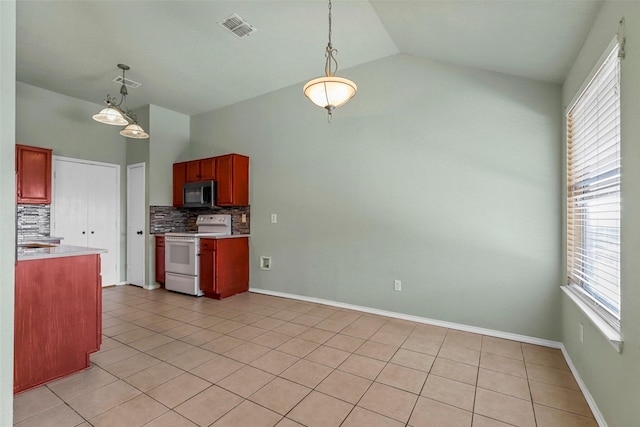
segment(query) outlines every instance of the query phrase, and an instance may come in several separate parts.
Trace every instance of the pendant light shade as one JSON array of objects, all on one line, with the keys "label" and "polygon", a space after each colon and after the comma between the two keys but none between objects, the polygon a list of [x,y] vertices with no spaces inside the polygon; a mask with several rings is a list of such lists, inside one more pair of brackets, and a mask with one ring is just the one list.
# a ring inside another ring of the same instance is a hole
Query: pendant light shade
[{"label": "pendant light shade", "polygon": [[333,48],[331,40],[332,32],[332,2],[329,0],[328,6],[329,10],[329,24],[328,43],[325,53],[325,76],[314,79],[306,83],[303,89],[304,95],[314,104],[327,110],[328,114],[328,120],[331,121],[333,110],[343,105],[353,97],[357,91],[357,87],[355,83],[345,78],[335,77],[338,68],[338,64],[334,55],[337,54],[337,49]]},{"label": "pendant light shade", "polygon": [[[143,128],[138,123],[135,115],[130,110],[126,109],[126,105],[125,101],[128,93],[125,83],[127,81],[125,77],[125,72],[131,68],[125,64],[116,65],[122,70],[122,84],[120,89],[120,93],[122,97],[116,104],[116,99],[108,95],[104,102],[107,106],[98,113],[92,116],[93,119],[101,123],[111,125],[126,126],[120,132],[121,135],[129,138],[140,139],[144,139],[149,138],[149,134],[145,132]],[[123,108],[120,106],[125,103]]]},{"label": "pendant light shade", "polygon": [[357,87],[355,83],[347,79],[333,76],[329,77],[321,77],[310,81],[305,85],[303,90],[306,97],[314,104],[325,109],[332,110],[344,104],[354,96],[357,91]]},{"label": "pendant light shade", "polygon": [[120,131],[120,135],[124,136],[128,138],[139,139],[146,139],[150,137],[143,129],[143,128],[136,123],[131,123],[124,128]]},{"label": "pendant light shade", "polygon": [[110,105],[109,107],[103,109],[98,113],[92,116],[93,119],[101,123],[110,125],[114,125],[123,126],[129,123],[120,112]]}]

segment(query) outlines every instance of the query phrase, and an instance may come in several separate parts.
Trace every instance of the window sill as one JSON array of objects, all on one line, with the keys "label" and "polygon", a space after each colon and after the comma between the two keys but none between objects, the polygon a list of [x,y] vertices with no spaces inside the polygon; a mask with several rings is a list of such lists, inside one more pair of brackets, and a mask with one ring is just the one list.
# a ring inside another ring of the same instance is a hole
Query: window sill
[{"label": "window sill", "polygon": [[622,351],[623,343],[620,332],[619,332],[610,325],[592,308],[585,302],[582,299],[570,286],[561,286],[561,288],[566,294],[590,320],[609,342],[619,353]]}]

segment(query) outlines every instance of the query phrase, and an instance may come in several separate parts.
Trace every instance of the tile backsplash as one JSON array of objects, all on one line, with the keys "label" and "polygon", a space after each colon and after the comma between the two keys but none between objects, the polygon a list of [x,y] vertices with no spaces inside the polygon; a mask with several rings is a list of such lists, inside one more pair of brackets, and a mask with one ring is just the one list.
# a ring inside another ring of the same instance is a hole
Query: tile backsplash
[{"label": "tile backsplash", "polygon": [[18,242],[26,241],[39,238],[45,238],[50,236],[50,205],[38,204],[19,204],[15,206],[17,210],[16,221],[16,230]]},{"label": "tile backsplash", "polygon": [[[250,206],[236,207],[192,208],[177,208],[170,206],[150,206],[150,234],[156,234],[175,231],[176,232],[197,231],[196,220],[199,214],[230,214],[232,218],[232,234],[250,234]],[[51,223],[50,214],[50,205],[36,204],[17,204],[16,229],[18,242],[26,241],[39,238],[45,238],[50,236]],[[246,215],[246,222],[242,222],[242,214]]]},{"label": "tile backsplash", "polygon": [[[196,220],[198,215],[203,214],[230,214],[232,221],[232,234],[250,234],[250,206],[232,207],[194,208],[178,208],[170,206],[150,206],[150,234],[159,234],[169,232],[180,232],[197,231]],[[246,222],[242,222],[242,215],[246,215]]]}]

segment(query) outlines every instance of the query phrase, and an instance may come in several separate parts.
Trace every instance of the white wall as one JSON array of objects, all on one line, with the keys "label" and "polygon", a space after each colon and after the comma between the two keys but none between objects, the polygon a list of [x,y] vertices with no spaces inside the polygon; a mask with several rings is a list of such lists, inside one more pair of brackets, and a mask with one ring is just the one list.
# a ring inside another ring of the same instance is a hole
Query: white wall
[{"label": "white wall", "polygon": [[[234,152],[251,156],[251,287],[266,289],[333,300],[548,339],[559,339],[560,221],[561,110],[559,86],[402,55],[397,55],[341,72],[359,85],[357,97],[335,112],[332,124],[327,124],[325,112],[313,106],[302,95],[303,83],[222,109],[191,117],[191,153],[194,158]],[[273,256],[273,270],[266,272],[257,268],[259,255]],[[393,292],[393,279],[402,279],[403,292]],[[269,224],[270,213],[278,213],[278,224]]]},{"label": "white wall", "polygon": [[0,312],[0,425],[8,426],[13,424],[13,359],[14,311],[14,285],[15,233],[15,76],[16,10],[15,0],[0,1],[0,242]]},{"label": "white wall", "polygon": [[[621,240],[622,247],[621,274],[621,330],[624,344],[622,353],[618,353],[566,295],[562,295],[562,339],[571,358],[610,427],[637,426],[640,419],[640,308],[640,220],[640,170],[638,162],[640,158],[640,122],[638,118],[640,94],[640,2],[608,1],[603,6],[563,87],[563,106],[567,106],[579,89],[617,31],[620,18],[625,17],[626,57],[622,62],[621,70],[622,203]],[[578,332],[580,322],[584,325],[584,342],[580,344]]]}]

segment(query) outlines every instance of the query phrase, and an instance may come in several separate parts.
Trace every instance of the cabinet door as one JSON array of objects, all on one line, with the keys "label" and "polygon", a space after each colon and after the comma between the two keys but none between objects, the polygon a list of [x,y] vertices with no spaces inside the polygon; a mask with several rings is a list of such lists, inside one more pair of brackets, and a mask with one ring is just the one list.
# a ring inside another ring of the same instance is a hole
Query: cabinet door
[{"label": "cabinet door", "polygon": [[155,248],[155,281],[159,283],[164,285],[165,281],[165,240],[164,236],[155,235],[155,240],[156,243]]},{"label": "cabinet door", "polygon": [[248,238],[230,238],[217,240],[217,244],[215,274],[215,298],[225,298],[239,293],[248,291],[249,277],[249,253]]},{"label": "cabinet door", "polygon": [[200,173],[201,175],[200,180],[205,181],[212,180],[216,180],[216,157],[201,159],[200,162]]},{"label": "cabinet door", "polygon": [[186,163],[186,182],[196,182],[201,181],[200,160],[190,161]]},{"label": "cabinet door", "polygon": [[51,204],[51,170],[52,150],[48,149],[20,145],[16,145],[17,196],[17,203]]},{"label": "cabinet door", "polygon": [[249,158],[238,154],[230,154],[223,156],[217,156],[216,161],[217,193],[217,205],[222,206],[249,206],[248,188],[249,174]]},{"label": "cabinet door", "polygon": [[211,294],[215,291],[214,287],[215,283],[215,273],[214,269],[215,265],[215,256],[216,240],[212,239],[200,239],[200,271],[199,276],[200,284],[200,288],[203,292]]},{"label": "cabinet door", "polygon": [[173,164],[173,206],[178,207],[182,206],[184,202],[183,199],[183,187],[186,180],[186,163],[177,163]]}]

